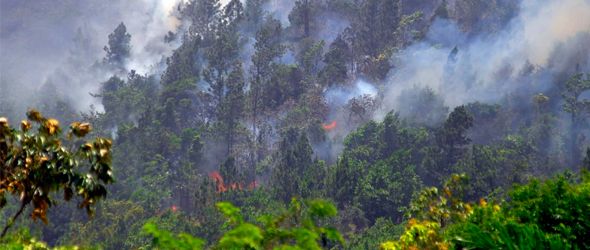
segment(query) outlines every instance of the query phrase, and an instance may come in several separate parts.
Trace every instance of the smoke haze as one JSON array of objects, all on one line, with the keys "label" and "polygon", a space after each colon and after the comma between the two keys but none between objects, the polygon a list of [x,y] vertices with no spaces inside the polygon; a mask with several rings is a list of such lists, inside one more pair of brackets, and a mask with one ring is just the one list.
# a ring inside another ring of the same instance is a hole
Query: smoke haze
[{"label": "smoke haze", "polygon": [[[492,32],[469,33],[456,19],[456,1],[447,1],[452,19],[437,19],[430,26],[425,38],[395,54],[391,61],[393,68],[385,81],[370,83],[359,79],[348,86],[329,89],[324,93],[330,107],[330,119],[338,120],[338,124],[350,124],[350,114],[343,110],[352,98],[367,94],[378,99],[381,106],[371,117],[380,119],[391,110],[409,109],[408,96],[417,91],[430,90],[440,97],[444,105],[450,108],[473,101],[496,102],[508,94],[516,92],[530,94],[546,91],[574,71],[590,71],[590,0],[552,0],[544,1],[522,0],[516,14],[499,30]],[[91,66],[105,56],[103,48],[107,43],[107,37],[120,22],[124,22],[131,37],[131,57],[126,66],[127,70],[133,69],[142,74],[160,74],[165,66],[165,59],[181,42],[164,43],[164,37],[168,31],[176,31],[183,23],[177,18],[176,7],[182,0],[136,0],[90,1],[62,0],[56,2],[5,0],[0,5],[0,98],[7,98],[14,107],[2,107],[0,111],[12,108],[14,113],[20,114],[45,92],[39,91],[45,85],[54,90],[79,111],[87,111],[92,104],[100,110],[100,101],[88,93],[97,93],[100,84],[113,74]],[[349,20],[323,12],[318,30],[312,38],[326,40],[326,46],[349,25]],[[295,1],[269,0],[264,6],[266,12],[281,21],[284,28],[289,26],[288,17]],[[239,55],[247,68],[254,50],[254,33],[250,33]],[[357,126],[339,125],[335,133],[342,137]],[[431,114],[428,123],[438,123],[447,114]],[[292,54],[285,54],[283,62],[290,63],[294,61]],[[429,18],[435,10],[430,7],[425,18]],[[418,9],[425,4],[408,2]],[[414,110],[407,115],[419,113],[423,110]],[[435,112],[449,112],[446,107]]]},{"label": "smoke haze", "polygon": [[[430,88],[443,97],[445,104],[452,107],[474,101],[495,102],[509,93],[524,91],[532,93],[545,91],[558,80],[559,74],[590,70],[590,1],[570,0],[537,1],[526,0],[521,3],[519,14],[509,22],[508,26],[500,32],[470,37],[462,31],[454,21],[440,19],[435,21],[429,31],[425,41],[411,46],[392,58],[393,69],[386,83],[386,89],[382,110],[376,114],[377,119],[383,117],[385,113],[392,109],[398,110],[403,108],[405,104],[399,102],[401,92],[415,87]],[[456,46],[457,52],[452,52]]]},{"label": "smoke haze", "polygon": [[108,36],[120,22],[125,22],[128,31],[132,36],[131,42],[132,48],[131,57],[126,67],[142,74],[160,71],[155,66],[179,44],[164,44],[164,37],[168,31],[174,31],[180,23],[174,15],[175,7],[180,0],[159,1],[155,0],[78,1],[74,0],[46,1],[30,1],[8,0],[0,2],[0,53],[2,57],[0,61],[0,92],[10,96],[15,100],[19,100],[15,104],[19,114],[36,100],[33,93],[47,83],[52,84],[55,90],[62,91],[63,98],[80,111],[88,110],[91,104],[100,108],[100,102],[88,94],[97,92],[100,83],[108,78],[112,74],[91,68],[92,64],[102,59],[105,55],[103,48],[107,43]]}]

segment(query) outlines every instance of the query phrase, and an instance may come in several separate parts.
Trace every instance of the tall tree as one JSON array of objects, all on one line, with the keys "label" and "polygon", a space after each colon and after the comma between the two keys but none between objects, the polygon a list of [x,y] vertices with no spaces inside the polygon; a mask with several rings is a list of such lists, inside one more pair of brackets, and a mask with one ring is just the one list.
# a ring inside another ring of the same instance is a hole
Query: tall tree
[{"label": "tall tree", "polygon": [[285,47],[281,42],[282,27],[280,21],[271,17],[268,17],[263,25],[256,35],[256,40],[254,47],[256,51],[252,58],[250,90],[249,94],[250,98],[250,106],[252,119],[253,131],[256,135],[257,131],[256,127],[258,121],[257,119],[263,108],[262,103],[263,91],[267,85],[269,86],[271,77],[276,66],[276,60],[285,53]]},{"label": "tall tree", "polygon": [[190,0],[182,10],[181,14],[185,17],[192,21],[188,31],[189,37],[201,37],[206,44],[210,44],[212,42],[213,32],[219,24],[221,3],[217,0]]},{"label": "tall tree", "polygon": [[579,73],[572,76],[566,83],[562,95],[564,102],[563,107],[564,111],[570,113],[571,124],[570,125],[569,145],[568,149],[570,154],[570,164],[575,165],[579,163],[581,159],[580,156],[581,154],[579,146],[580,143],[579,136],[581,125],[587,118],[587,117],[590,112],[590,101],[579,99],[582,93],[590,89],[590,74],[586,74],[585,79],[583,73]]},{"label": "tall tree", "polygon": [[225,140],[227,145],[227,155],[231,155],[232,153],[239,127],[240,121],[244,117],[245,94],[244,90],[245,84],[244,73],[240,63],[236,63],[233,68],[233,69],[228,78],[227,93],[219,107],[219,116],[225,136]]},{"label": "tall tree", "polygon": [[278,148],[277,155],[277,161],[273,169],[271,185],[275,190],[277,198],[287,202],[295,196],[302,196],[305,191],[303,176],[313,166],[313,159],[312,161],[313,152],[311,146],[305,133],[300,132],[295,128],[290,128],[284,134]]},{"label": "tall tree", "polygon": [[198,54],[201,42],[200,38],[191,38],[187,37],[179,48],[176,49],[170,57],[166,59],[167,66],[161,78],[162,85],[168,85],[178,81],[189,79],[195,79],[199,77],[200,66],[198,62],[197,54]]},{"label": "tall tree", "polygon": [[438,170],[444,176],[448,176],[451,166],[455,164],[461,157],[464,153],[466,145],[470,143],[470,139],[467,136],[467,130],[473,126],[473,118],[465,106],[458,106],[451,113],[440,130],[436,133],[436,138],[438,145],[442,151],[444,159],[442,163],[444,168]]},{"label": "tall tree", "polygon": [[106,57],[102,60],[107,64],[118,69],[123,69],[125,61],[129,58],[130,54],[131,46],[130,42],[131,40],[131,35],[127,31],[125,24],[122,21],[116,28],[108,37],[108,46],[103,47],[106,53]]},{"label": "tall tree", "polygon": [[366,0],[362,5],[360,9],[356,31],[358,33],[357,38],[359,41],[358,45],[365,54],[372,57],[377,57],[387,46],[391,46],[394,41],[394,34],[398,26],[400,19],[400,0]]},{"label": "tall tree", "polygon": [[247,25],[246,26],[247,30],[254,31],[262,24],[265,16],[265,11],[264,13],[263,5],[265,2],[265,0],[246,0],[245,4],[244,11],[245,16]]},{"label": "tall tree", "polygon": [[348,66],[352,59],[350,48],[348,44],[340,34],[330,45],[328,52],[324,56],[323,62],[325,63],[325,67],[320,74],[321,80],[324,84],[328,85],[339,84],[343,84],[348,77]]},{"label": "tall tree", "polygon": [[209,85],[209,91],[213,98],[213,106],[219,105],[224,97],[227,89],[227,78],[232,65],[239,54],[238,38],[239,36],[235,27],[228,25],[221,25],[217,31],[215,41],[206,51],[206,56],[208,63],[207,67],[203,71],[203,78]]},{"label": "tall tree", "polygon": [[389,60],[391,54],[396,47],[395,32],[398,28],[401,17],[400,4],[400,0],[368,0],[362,2],[355,21],[353,22],[349,31],[355,57],[360,64],[358,69],[367,76],[376,79],[384,79],[391,67]]},{"label": "tall tree", "polygon": [[309,37],[310,33],[311,25],[313,24],[315,16],[315,12],[317,12],[319,7],[314,0],[296,0],[295,5],[289,14],[288,18],[292,26],[298,29],[303,31],[303,37]]}]

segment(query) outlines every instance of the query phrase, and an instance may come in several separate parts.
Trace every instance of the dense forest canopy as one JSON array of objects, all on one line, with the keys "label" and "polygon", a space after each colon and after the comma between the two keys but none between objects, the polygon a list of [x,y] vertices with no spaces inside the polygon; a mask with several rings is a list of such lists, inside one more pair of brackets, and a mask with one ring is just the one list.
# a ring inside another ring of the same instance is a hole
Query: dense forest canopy
[{"label": "dense forest canopy", "polygon": [[203,0],[28,1],[4,0],[0,4],[0,224],[4,227],[0,243],[11,248],[66,246],[107,249],[271,249],[291,246],[297,249],[493,249],[589,249],[590,227],[590,123],[590,2],[586,0]]}]

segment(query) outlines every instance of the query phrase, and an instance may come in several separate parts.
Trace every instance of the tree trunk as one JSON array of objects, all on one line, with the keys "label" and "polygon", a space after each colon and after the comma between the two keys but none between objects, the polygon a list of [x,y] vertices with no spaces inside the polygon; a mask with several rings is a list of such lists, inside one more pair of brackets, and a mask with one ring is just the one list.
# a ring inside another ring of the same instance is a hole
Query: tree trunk
[{"label": "tree trunk", "polygon": [[19,209],[15,215],[10,219],[9,220],[5,226],[0,236],[0,238],[3,238],[6,234],[9,228],[13,225],[16,220],[22,213],[25,209],[28,203],[29,203],[29,199],[24,199],[21,203],[21,205]]}]

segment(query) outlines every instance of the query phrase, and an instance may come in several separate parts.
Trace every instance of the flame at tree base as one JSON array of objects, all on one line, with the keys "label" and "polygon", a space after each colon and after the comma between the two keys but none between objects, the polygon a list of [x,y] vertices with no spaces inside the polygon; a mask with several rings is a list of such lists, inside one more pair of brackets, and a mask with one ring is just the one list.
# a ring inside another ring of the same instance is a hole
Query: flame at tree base
[{"label": "flame at tree base", "polygon": [[[231,190],[232,191],[243,191],[244,187],[243,183],[235,182],[228,185],[225,184],[222,176],[221,175],[218,171],[214,171],[209,174],[209,177],[213,179],[215,181],[216,185],[216,192],[219,193],[224,193]],[[247,189],[251,191],[258,187],[258,184],[256,180],[252,181],[249,185],[248,183]]]}]

